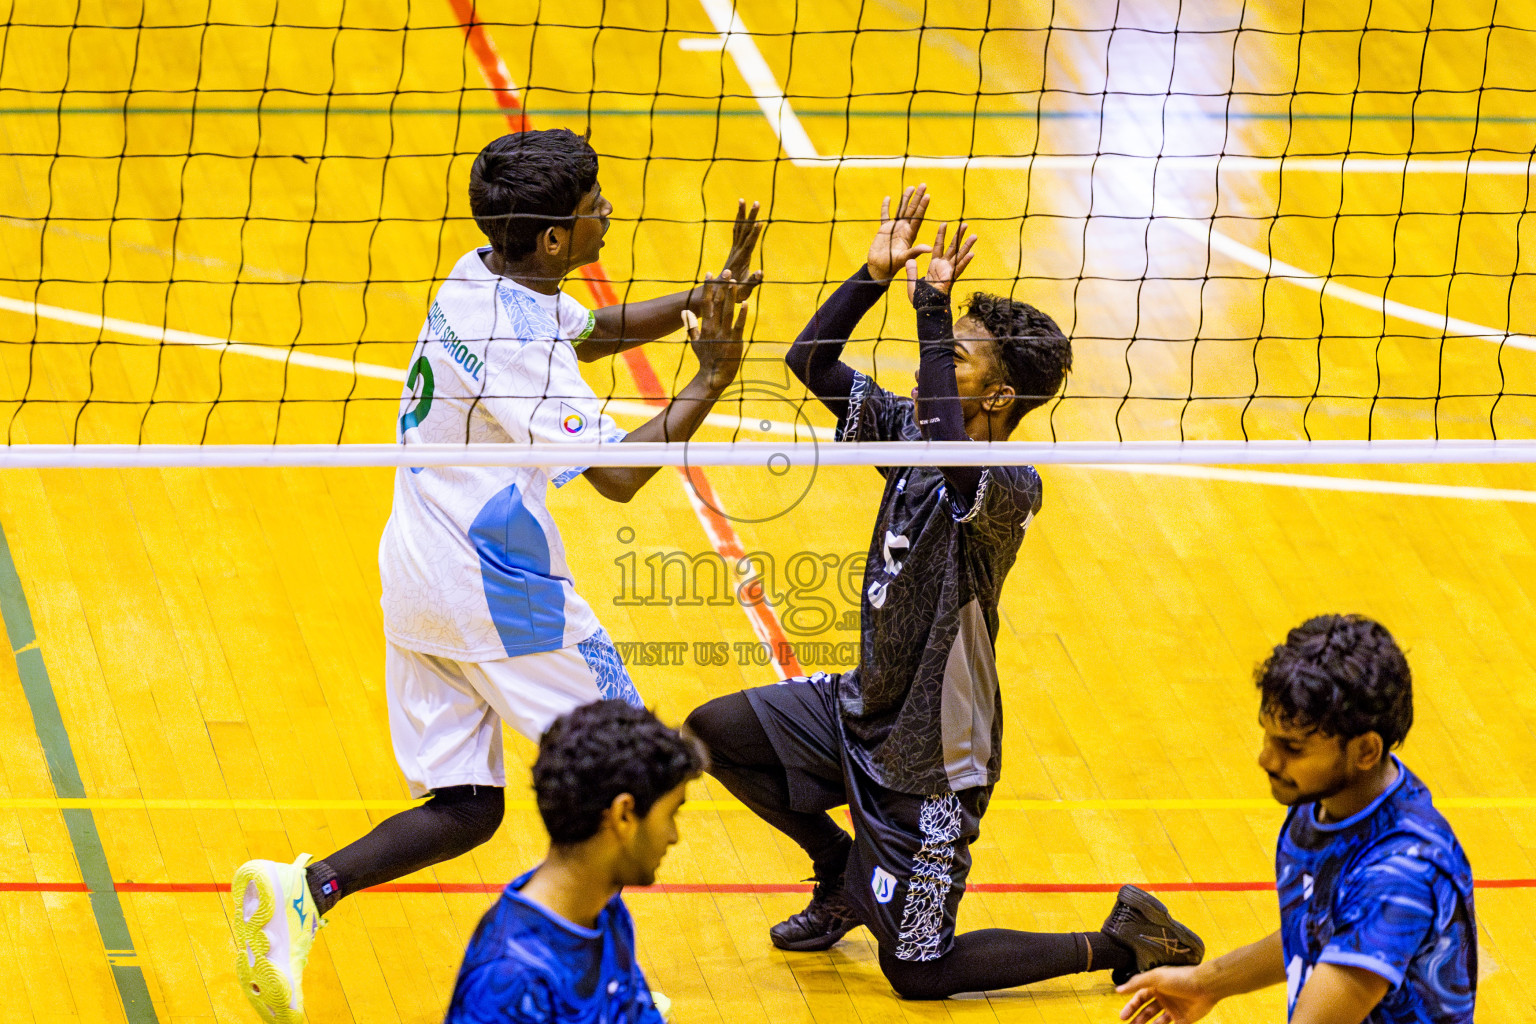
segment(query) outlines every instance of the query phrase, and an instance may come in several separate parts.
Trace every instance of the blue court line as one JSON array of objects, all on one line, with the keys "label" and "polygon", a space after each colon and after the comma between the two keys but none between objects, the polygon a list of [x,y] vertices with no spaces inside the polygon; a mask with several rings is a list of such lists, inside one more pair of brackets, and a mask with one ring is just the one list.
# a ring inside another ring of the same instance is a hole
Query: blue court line
[{"label": "blue court line", "polygon": [[[466,116],[505,117],[504,111],[449,107],[417,107],[281,106],[125,106],[119,105],[48,107],[0,107],[0,115],[94,115],[175,116],[199,115],[241,116],[324,115],[337,116]],[[1429,114],[1232,111],[1168,112],[1166,120],[1211,120],[1301,122],[1365,122],[1471,124],[1530,124],[1531,118],[1522,116]],[[1106,117],[1145,116],[1138,111],[1052,111],[856,109],[795,109],[800,119],[860,119],[1051,120],[1098,120]],[[591,108],[529,108],[539,116],[664,117],[710,118],[762,117],[761,109],[755,108]]]},{"label": "blue court line", "polygon": [[[0,527],[0,609],[24,692],[32,712],[35,732],[42,747],[57,796],[62,799],[84,799],[84,787],[36,636],[31,615],[3,529]],[[61,810],[83,881],[88,888],[93,912],[127,1019],[132,1024],[159,1024],[133,944],[92,811],[81,807]]]}]

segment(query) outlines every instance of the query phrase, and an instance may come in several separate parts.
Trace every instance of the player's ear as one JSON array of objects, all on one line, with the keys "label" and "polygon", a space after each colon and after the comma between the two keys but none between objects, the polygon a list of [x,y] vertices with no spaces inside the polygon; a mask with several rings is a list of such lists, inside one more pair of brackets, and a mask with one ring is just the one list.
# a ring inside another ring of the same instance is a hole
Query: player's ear
[{"label": "player's ear", "polygon": [[989,413],[1006,411],[1016,394],[1012,386],[1004,383],[995,387],[983,400],[983,405]]},{"label": "player's ear", "polygon": [[621,793],[613,799],[605,813],[610,826],[621,843],[627,844],[640,826],[640,817],[636,812],[634,797],[627,793]]},{"label": "player's ear", "polygon": [[539,235],[539,244],[547,255],[558,256],[569,236],[569,232],[557,226],[551,226]]},{"label": "player's ear", "polygon": [[1363,772],[1372,770],[1378,766],[1386,755],[1384,743],[1379,733],[1371,731],[1351,739],[1348,743],[1347,752],[1350,760],[1356,769]]}]

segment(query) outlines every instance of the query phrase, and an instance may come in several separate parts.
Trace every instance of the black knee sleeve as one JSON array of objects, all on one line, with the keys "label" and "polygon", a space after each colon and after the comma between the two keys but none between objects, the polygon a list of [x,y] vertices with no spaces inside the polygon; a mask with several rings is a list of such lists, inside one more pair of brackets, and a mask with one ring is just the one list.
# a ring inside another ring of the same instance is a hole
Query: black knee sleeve
[{"label": "black knee sleeve", "polygon": [[719,697],[695,709],[686,719],[685,728],[701,741],[708,751],[713,766],[747,765],[776,761],[766,734],[746,694],[738,692]]},{"label": "black knee sleeve", "polygon": [[894,954],[883,949],[879,953],[879,961],[882,972],[898,995],[902,998],[910,1000],[934,1000],[946,998],[952,993],[947,983],[944,959],[929,961],[908,961],[897,958]]},{"label": "black knee sleeve", "polygon": [[712,759],[716,747],[722,745],[722,741],[728,733],[728,720],[735,709],[736,702],[731,698],[739,698],[739,694],[733,694],[712,700],[691,711],[685,720],[684,727],[704,744],[711,751]]},{"label": "black knee sleeve", "polygon": [[422,806],[422,810],[431,810],[440,820],[443,840],[457,851],[449,856],[457,856],[486,842],[492,838],[503,820],[505,811],[504,789],[500,787],[466,785],[434,789],[432,799]]}]

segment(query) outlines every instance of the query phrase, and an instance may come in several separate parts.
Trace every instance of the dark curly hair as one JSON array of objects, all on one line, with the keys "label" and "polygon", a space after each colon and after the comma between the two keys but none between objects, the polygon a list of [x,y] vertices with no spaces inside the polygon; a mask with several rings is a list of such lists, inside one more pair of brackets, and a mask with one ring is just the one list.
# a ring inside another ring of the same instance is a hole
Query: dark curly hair
[{"label": "dark curly hair", "polygon": [[561,846],[583,842],[598,833],[604,812],[620,794],[632,795],[637,815],[647,815],[657,800],[680,784],[699,776],[707,764],[707,756],[698,741],[664,725],[650,710],[634,707],[623,700],[609,699],[581,706],[557,719],[542,736],[532,774],[538,808],[553,843]]},{"label": "dark curly hair", "polygon": [[1026,413],[1044,404],[1060,390],[1072,365],[1071,343],[1051,317],[1028,303],[977,291],[962,310],[961,316],[975,320],[994,338],[1002,377],[1013,389],[1017,396],[1009,406],[1008,429],[1014,428]]},{"label": "dark curly hair", "polygon": [[1373,731],[1379,734],[1387,751],[1402,743],[1413,722],[1411,675],[1407,661],[1391,634],[1376,621],[1359,615],[1326,615],[1312,618],[1290,632],[1255,672],[1263,712],[1292,727],[1318,730],[1321,734],[1347,740]]},{"label": "dark curly hair", "polygon": [[533,252],[538,235],[552,226],[573,226],[576,207],[597,182],[599,159],[585,137],[565,129],[547,129],[508,134],[492,141],[477,156],[470,171],[469,196],[473,218],[499,255],[513,260]]}]

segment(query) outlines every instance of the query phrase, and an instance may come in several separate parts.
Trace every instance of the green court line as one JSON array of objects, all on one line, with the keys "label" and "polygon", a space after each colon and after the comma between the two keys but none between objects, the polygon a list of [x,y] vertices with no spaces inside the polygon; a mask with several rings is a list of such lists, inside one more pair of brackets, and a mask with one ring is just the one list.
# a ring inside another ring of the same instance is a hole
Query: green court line
[{"label": "green court line", "polygon": [[[505,117],[505,111],[447,107],[419,107],[279,106],[131,106],[115,105],[50,107],[0,107],[0,115],[105,115],[164,116],[209,115],[454,116]],[[1528,124],[1531,118],[1519,116],[1432,114],[1231,111],[1168,113],[1167,120],[1189,120],[1361,122]],[[896,109],[795,109],[800,119],[879,119],[1042,120],[1096,120],[1106,116],[1097,111],[914,110]],[[713,118],[762,117],[760,108],[735,108],[594,108],[589,111],[585,107],[533,108],[539,116],[663,117]],[[1108,116],[1144,116],[1136,111],[1112,112]]]},{"label": "green court line", "polygon": [[[64,800],[84,800],[85,792],[72,748],[36,637],[31,615],[3,529],[0,527],[0,610],[23,688],[31,710],[35,732],[42,747],[57,796]],[[129,1024],[157,1024],[158,1020],[136,953],[91,808],[66,807],[61,810],[83,881],[88,887],[93,913]]]}]

